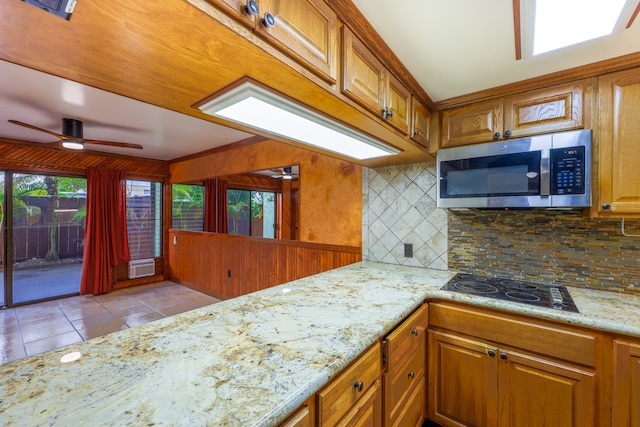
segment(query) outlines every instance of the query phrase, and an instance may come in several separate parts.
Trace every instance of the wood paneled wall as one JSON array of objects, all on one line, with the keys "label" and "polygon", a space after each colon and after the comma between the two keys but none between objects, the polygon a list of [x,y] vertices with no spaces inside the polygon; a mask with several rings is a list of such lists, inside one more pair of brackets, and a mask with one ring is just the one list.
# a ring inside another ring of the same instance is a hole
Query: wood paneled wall
[{"label": "wood paneled wall", "polygon": [[169,275],[171,280],[221,299],[235,297],[350,264],[361,261],[361,247],[355,247],[313,244],[291,241],[244,237],[221,234],[172,230],[168,233],[170,237],[169,260]]},{"label": "wood paneled wall", "polygon": [[0,168],[33,173],[59,174],[81,176],[86,176],[86,169],[90,167],[106,167],[126,170],[129,178],[143,178],[158,181],[162,181],[169,176],[168,161],[156,160],[91,151],[73,151],[60,148],[55,145],[49,145],[18,140],[0,138]]},{"label": "wood paneled wall", "polygon": [[362,167],[348,162],[272,140],[249,143],[243,143],[231,148],[176,162],[170,163],[171,183],[187,183],[215,177],[224,176],[297,164],[300,166],[299,190],[299,240],[306,242],[361,247],[362,197]]}]

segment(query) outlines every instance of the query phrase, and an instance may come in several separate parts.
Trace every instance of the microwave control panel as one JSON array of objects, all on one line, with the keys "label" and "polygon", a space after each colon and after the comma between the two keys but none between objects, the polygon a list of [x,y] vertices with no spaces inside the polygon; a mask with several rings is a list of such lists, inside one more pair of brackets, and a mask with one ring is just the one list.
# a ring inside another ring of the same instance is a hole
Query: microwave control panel
[{"label": "microwave control panel", "polygon": [[550,152],[551,169],[550,167],[551,177],[551,186],[550,190],[552,195],[585,194],[585,188],[584,182],[585,178],[585,146],[576,146],[578,147],[552,149]]}]

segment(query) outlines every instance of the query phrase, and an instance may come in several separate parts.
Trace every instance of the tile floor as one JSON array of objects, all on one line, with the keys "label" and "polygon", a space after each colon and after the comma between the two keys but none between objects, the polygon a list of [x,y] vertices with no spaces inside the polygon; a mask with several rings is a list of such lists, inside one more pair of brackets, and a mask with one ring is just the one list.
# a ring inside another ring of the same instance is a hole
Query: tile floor
[{"label": "tile floor", "polygon": [[71,297],[4,310],[0,310],[0,365],[15,360],[120,330],[132,327],[214,303],[220,300],[174,283],[165,281],[153,284],[118,290],[110,293],[97,296],[89,295]]}]

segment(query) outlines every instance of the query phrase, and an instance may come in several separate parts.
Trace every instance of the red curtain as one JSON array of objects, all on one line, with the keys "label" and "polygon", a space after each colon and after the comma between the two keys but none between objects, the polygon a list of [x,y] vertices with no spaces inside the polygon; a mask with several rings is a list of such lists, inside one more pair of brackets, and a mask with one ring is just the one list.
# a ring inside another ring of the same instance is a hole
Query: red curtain
[{"label": "red curtain", "polygon": [[126,209],[126,171],[106,168],[87,168],[87,205],[82,276],[80,294],[99,294],[112,291],[112,268],[119,263],[129,261],[130,257],[128,243]]},{"label": "red curtain", "polygon": [[209,179],[205,181],[205,218],[204,231],[208,232],[227,233],[227,181],[217,178],[215,179]]}]

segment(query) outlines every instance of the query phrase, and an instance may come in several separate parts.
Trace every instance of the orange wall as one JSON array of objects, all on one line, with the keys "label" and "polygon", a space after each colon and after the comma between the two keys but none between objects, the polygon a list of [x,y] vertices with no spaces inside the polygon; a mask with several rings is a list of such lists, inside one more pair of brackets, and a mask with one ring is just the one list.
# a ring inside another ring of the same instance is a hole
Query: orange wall
[{"label": "orange wall", "polygon": [[240,145],[235,148],[212,153],[199,157],[176,162],[170,165],[171,183],[183,183],[221,176],[298,164],[300,169],[300,240],[306,242],[361,247],[362,189],[362,167],[345,161],[272,140]]}]

